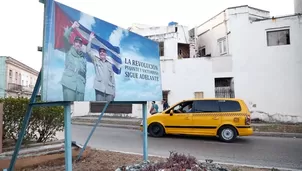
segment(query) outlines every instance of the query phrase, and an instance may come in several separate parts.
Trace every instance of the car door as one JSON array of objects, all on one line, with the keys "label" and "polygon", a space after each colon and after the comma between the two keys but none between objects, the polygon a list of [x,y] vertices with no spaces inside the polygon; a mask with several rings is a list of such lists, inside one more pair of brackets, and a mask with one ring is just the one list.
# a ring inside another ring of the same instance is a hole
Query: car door
[{"label": "car door", "polygon": [[[187,134],[192,133],[192,128],[191,128],[193,124],[192,117],[192,113],[185,112],[183,109],[190,103],[192,103],[192,100],[191,102],[185,101],[187,102],[183,102],[176,105],[172,108],[166,112],[166,116],[165,117],[164,122],[166,133],[171,134]],[[179,111],[180,109],[181,111],[181,112]]]},{"label": "car door", "polygon": [[220,108],[219,107],[218,100],[198,100],[193,102],[193,115],[192,120],[193,118],[194,133],[204,135],[215,135],[217,127],[221,124]]}]

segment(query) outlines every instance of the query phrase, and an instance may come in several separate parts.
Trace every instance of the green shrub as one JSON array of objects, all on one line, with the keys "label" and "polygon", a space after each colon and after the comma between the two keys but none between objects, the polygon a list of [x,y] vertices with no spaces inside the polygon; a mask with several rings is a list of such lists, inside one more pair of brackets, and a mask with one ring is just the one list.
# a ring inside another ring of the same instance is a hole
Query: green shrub
[{"label": "green shrub", "polygon": [[[23,142],[26,143],[30,141],[40,142],[44,142],[51,141],[56,135],[56,131],[62,131],[64,127],[64,108],[61,106],[54,107],[33,107],[32,114],[24,138]],[[10,98],[0,99],[0,103],[4,103],[3,109],[4,113],[3,119],[4,123],[3,127],[4,131],[4,140],[12,140],[17,141],[19,132],[21,130],[25,114],[29,103],[29,99],[20,97],[21,98]]]}]

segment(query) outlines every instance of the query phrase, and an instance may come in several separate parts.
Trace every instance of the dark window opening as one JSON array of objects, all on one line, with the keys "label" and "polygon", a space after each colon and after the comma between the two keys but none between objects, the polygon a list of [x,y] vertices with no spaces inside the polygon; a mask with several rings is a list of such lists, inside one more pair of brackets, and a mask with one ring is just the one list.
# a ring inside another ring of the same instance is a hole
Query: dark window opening
[{"label": "dark window opening", "polygon": [[159,52],[160,54],[158,55],[163,56],[164,56],[164,42],[159,42]]},{"label": "dark window opening", "polygon": [[206,56],[206,50],[205,46],[201,47],[198,47],[198,57],[202,57]]},{"label": "dark window opening", "polygon": [[285,30],[268,31],[267,32],[267,45],[270,46],[287,45],[291,44],[290,43],[290,33],[289,29],[283,29]]},{"label": "dark window opening", "polygon": [[187,44],[178,43],[178,57],[179,59],[186,58],[190,58],[190,46],[191,45]]},{"label": "dark window opening", "polygon": [[235,96],[233,82],[233,78],[215,78],[215,97],[218,98],[234,98]]}]

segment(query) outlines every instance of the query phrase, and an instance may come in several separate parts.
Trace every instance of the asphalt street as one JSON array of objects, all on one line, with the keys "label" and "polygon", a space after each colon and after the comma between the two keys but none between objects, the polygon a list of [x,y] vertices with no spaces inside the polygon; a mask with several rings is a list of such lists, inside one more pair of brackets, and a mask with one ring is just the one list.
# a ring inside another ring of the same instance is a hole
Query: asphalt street
[{"label": "asphalt street", "polygon": [[[289,168],[302,170],[302,139],[296,138],[261,137],[253,136],[239,138],[235,143],[227,143],[219,142],[216,138],[196,137],[171,136],[160,138],[156,138],[148,137],[148,151],[150,155],[168,156],[170,151],[175,151],[195,156],[198,160],[212,159],[217,162],[242,164],[272,167]],[[143,138],[142,133],[138,130],[125,129],[102,127],[97,127],[88,145],[94,148],[137,153],[142,153],[143,147]],[[72,140],[82,144],[84,144],[92,128],[91,126],[72,125]]]}]

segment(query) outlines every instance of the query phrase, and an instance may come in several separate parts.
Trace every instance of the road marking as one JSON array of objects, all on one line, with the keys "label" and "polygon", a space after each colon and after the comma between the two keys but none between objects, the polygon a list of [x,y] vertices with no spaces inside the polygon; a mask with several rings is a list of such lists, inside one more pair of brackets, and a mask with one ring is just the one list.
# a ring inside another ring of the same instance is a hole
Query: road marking
[{"label": "road marking", "polygon": [[[278,167],[272,167],[264,166],[254,165],[250,165],[235,163],[218,162],[213,161],[215,162],[213,163],[215,163],[223,165],[227,165],[243,167],[257,168],[262,169],[271,169],[273,168],[285,171],[302,171],[299,169],[284,168]],[[116,152],[120,153],[136,155],[141,155],[141,156],[144,154],[140,153],[130,152],[115,150],[111,150],[99,148],[100,150],[107,151]],[[167,157],[163,156],[149,154],[148,156],[151,157],[168,158]],[[205,162],[205,160],[197,160],[200,162]]]}]

